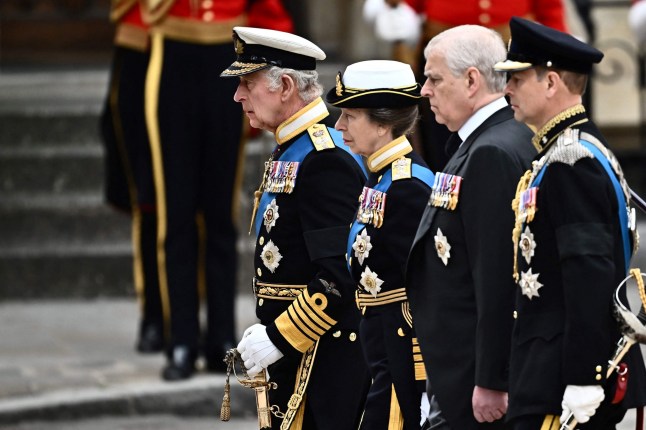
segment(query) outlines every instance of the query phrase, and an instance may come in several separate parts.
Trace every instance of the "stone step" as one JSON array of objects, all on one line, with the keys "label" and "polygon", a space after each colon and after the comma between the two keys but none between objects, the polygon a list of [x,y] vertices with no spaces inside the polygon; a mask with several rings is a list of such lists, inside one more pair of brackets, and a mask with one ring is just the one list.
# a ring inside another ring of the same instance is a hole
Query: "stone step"
[{"label": "stone step", "polygon": [[0,208],[0,242],[1,254],[6,254],[14,247],[42,246],[52,244],[70,245],[75,244],[88,244],[106,242],[126,242],[130,240],[131,220],[129,214],[121,213],[104,204],[98,194],[80,194],[74,195],[67,193],[59,195],[52,194],[30,195],[18,194],[4,200]]},{"label": "stone step", "polygon": [[[53,298],[86,298],[134,296],[131,241],[121,241],[90,243],[49,243],[38,246],[14,246],[0,249],[0,296],[4,300],[10,299],[21,300]],[[253,269],[252,263],[253,259],[252,251],[253,245],[243,238],[238,241],[238,250],[239,260],[237,289],[239,293],[249,294]]]},{"label": "stone step", "polygon": [[59,146],[54,144],[45,145],[40,144],[0,149],[0,193],[5,194],[20,193],[49,193],[55,196],[70,192],[101,192],[104,181],[104,156],[102,147],[98,145],[74,145],[68,144]]},{"label": "stone step", "polygon": [[100,146],[99,115],[95,113],[41,113],[33,114],[13,113],[3,114],[0,108],[0,140],[3,150],[14,148],[22,148],[46,145],[54,145],[60,148],[68,145],[77,146]]}]

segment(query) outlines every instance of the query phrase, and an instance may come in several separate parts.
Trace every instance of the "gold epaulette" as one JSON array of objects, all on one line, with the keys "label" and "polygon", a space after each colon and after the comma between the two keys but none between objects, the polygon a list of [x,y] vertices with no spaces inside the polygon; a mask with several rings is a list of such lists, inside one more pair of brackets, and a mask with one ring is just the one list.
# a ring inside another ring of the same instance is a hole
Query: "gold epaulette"
[{"label": "gold epaulette", "polygon": [[282,335],[294,348],[302,353],[306,351],[324,334],[337,322],[325,312],[328,302],[327,297],[321,293],[316,293],[311,296],[307,290],[304,290],[275,321],[276,327]]},{"label": "gold epaulette", "polygon": [[405,179],[410,179],[412,176],[412,160],[403,156],[396,160],[391,164],[392,178],[393,182],[398,180]]},{"label": "gold epaulette", "polygon": [[329,149],[336,147],[327,127],[323,124],[317,124],[310,125],[307,130],[311,140],[317,152],[318,151]]}]

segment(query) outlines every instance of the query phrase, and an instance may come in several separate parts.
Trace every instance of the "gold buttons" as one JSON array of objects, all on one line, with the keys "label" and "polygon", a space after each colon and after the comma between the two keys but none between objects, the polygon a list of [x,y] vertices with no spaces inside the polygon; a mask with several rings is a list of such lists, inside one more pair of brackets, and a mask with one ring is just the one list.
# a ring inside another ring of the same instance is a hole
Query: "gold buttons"
[{"label": "gold buttons", "polygon": [[341,336],[341,331],[339,330],[340,331],[336,331],[333,333],[333,337],[338,338]]},{"label": "gold buttons", "polygon": [[213,1],[211,0],[204,0],[202,3],[202,7],[205,9],[209,9],[213,7]]},{"label": "gold buttons", "polygon": [[204,13],[202,17],[203,17],[203,20],[208,22],[213,21],[214,17],[214,13],[212,11],[208,11]]},{"label": "gold buttons", "polygon": [[602,367],[601,365],[597,365],[595,369],[597,371],[595,372],[600,372],[602,371]]},{"label": "gold buttons", "polygon": [[516,319],[518,318],[518,313],[515,309],[513,312],[513,318]]},{"label": "gold buttons", "polygon": [[260,268],[257,268],[257,272],[256,272],[259,277],[262,276],[262,272]]},{"label": "gold buttons", "polygon": [[353,342],[355,341],[357,337],[356,333],[352,332],[349,336],[349,340]]},{"label": "gold buttons", "polygon": [[479,3],[479,7],[482,9],[489,9],[491,6],[491,1],[489,0],[480,0]]},{"label": "gold buttons", "polygon": [[602,376],[599,374],[597,374],[595,378],[598,382],[599,381],[602,379]]},{"label": "gold buttons", "polygon": [[264,303],[264,299],[260,298],[258,301],[258,306],[262,306]]},{"label": "gold buttons", "polygon": [[405,335],[405,334],[402,328],[400,328],[402,327],[398,328],[397,332],[400,337],[404,337]]},{"label": "gold buttons", "polygon": [[487,13],[481,13],[478,18],[480,24],[485,25],[490,23],[491,19],[490,15]]},{"label": "gold buttons", "polygon": [[262,235],[259,239],[259,245],[264,245],[265,240],[263,236]]}]

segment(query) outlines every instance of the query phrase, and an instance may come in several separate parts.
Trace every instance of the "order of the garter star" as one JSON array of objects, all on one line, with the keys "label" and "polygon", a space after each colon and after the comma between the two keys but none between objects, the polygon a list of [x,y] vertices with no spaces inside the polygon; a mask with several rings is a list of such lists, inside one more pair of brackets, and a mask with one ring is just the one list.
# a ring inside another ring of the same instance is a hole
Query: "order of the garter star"
[{"label": "order of the garter star", "polygon": [[264,223],[268,233],[270,232],[272,227],[276,226],[276,222],[279,216],[278,208],[275,197],[267,207],[263,215]]},{"label": "order of the garter star", "polygon": [[363,264],[364,259],[369,257],[369,252],[372,248],[371,239],[367,232],[365,227],[358,236],[357,234],[355,241],[352,246],[355,252],[354,255],[358,259],[360,264]]},{"label": "order of the garter star", "polygon": [[520,241],[519,245],[523,256],[528,264],[530,264],[531,260],[535,253],[536,243],[534,239],[534,235],[527,225],[524,231],[521,235]]}]

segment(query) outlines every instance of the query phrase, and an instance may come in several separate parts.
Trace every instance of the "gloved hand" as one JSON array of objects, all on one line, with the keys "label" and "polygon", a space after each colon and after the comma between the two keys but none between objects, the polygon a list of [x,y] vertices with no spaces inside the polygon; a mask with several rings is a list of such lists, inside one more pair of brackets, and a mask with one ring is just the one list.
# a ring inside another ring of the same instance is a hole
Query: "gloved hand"
[{"label": "gloved hand", "polygon": [[283,353],[271,342],[267,335],[265,326],[261,324],[256,324],[246,329],[242,339],[238,345],[237,349],[241,353],[241,357],[244,362],[244,365],[248,370],[249,377],[253,377],[258,374],[261,370],[266,368],[278,360],[283,357]]},{"label": "gloved hand", "polygon": [[421,394],[420,411],[421,415],[420,426],[422,426],[428,419],[428,418],[430,410],[430,404],[427,393],[425,392]]},{"label": "gloved hand", "polygon": [[568,385],[565,390],[562,402],[562,414],[560,418],[561,423],[564,423],[571,411],[578,423],[582,424],[588,422],[591,416],[593,416],[596,410],[604,399],[605,395],[602,387],[598,385],[579,386],[573,385]]}]

